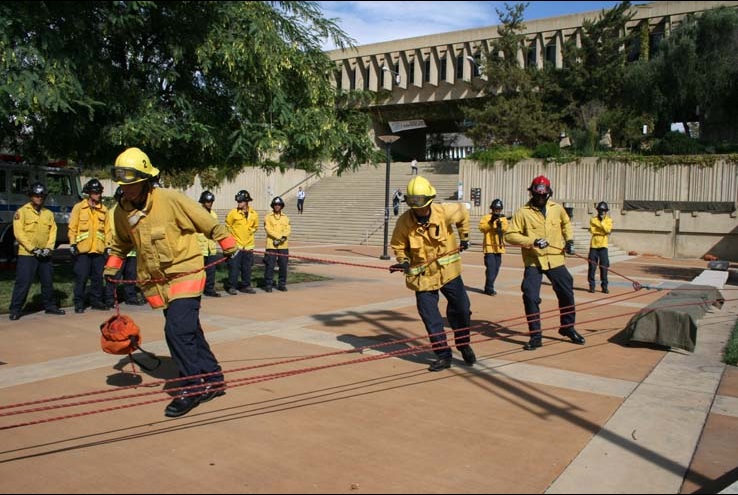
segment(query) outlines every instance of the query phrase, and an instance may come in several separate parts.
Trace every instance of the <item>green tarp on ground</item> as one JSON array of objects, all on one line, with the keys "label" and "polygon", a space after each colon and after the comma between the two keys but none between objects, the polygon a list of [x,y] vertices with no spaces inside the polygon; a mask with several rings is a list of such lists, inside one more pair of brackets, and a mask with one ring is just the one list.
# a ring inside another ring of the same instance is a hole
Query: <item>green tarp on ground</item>
[{"label": "green tarp on ground", "polygon": [[649,305],[631,319],[626,327],[626,333],[629,342],[635,341],[679,348],[692,352],[695,348],[697,328],[697,322],[712,306],[720,308],[724,300],[719,290],[712,286],[703,285],[683,284]]}]

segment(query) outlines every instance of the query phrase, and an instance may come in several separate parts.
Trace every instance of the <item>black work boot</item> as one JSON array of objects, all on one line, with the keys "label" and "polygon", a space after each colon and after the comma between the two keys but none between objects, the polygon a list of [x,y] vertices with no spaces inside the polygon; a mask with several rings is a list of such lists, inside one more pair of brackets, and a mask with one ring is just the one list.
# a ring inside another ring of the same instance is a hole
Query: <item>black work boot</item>
[{"label": "black work boot", "polygon": [[170,417],[177,417],[185,415],[200,403],[202,395],[194,396],[189,394],[181,394],[172,400],[165,409],[165,416]]},{"label": "black work boot", "polygon": [[475,354],[473,350],[469,345],[458,347],[466,364],[471,365],[475,363],[477,359]]},{"label": "black work boot", "polygon": [[526,350],[531,351],[536,349],[542,346],[542,339],[539,333],[538,335],[531,336],[529,342],[524,345],[523,349]]},{"label": "black work boot", "polygon": [[440,357],[429,366],[428,370],[432,372],[440,371],[451,367],[451,357],[450,356],[446,357]]},{"label": "black work boot", "polygon": [[585,344],[585,338],[579,334],[574,328],[571,327],[566,329],[561,329],[557,332],[561,335],[570,338],[571,342],[576,344],[581,345]]}]

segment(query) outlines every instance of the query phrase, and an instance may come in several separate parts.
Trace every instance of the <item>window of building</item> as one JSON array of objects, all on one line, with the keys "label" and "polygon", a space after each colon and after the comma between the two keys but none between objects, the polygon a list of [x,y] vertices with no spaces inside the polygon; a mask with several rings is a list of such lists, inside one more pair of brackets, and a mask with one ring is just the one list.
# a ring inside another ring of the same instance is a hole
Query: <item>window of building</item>
[{"label": "window of building", "polygon": [[653,59],[657,52],[661,41],[664,37],[664,31],[655,31],[650,34],[649,39],[649,59]]},{"label": "window of building", "polygon": [[447,79],[447,60],[445,56],[440,60],[440,69],[439,80],[442,81],[446,81]]},{"label": "window of building", "polygon": [[424,82],[430,82],[431,80],[431,61],[430,57],[429,57],[424,60]]},{"label": "window of building", "polygon": [[555,42],[551,42],[545,46],[545,61],[550,63],[555,66],[556,62],[557,48]]},{"label": "window of building", "polygon": [[408,72],[409,70],[408,79],[409,84],[414,84],[415,82],[415,65],[414,61],[411,61],[408,66]]},{"label": "window of building", "polygon": [[370,69],[371,68],[367,67],[364,72],[365,77],[364,78],[364,89],[367,90],[369,89],[370,73]]},{"label": "window of building", "polygon": [[349,89],[351,90],[355,90],[356,88],[356,83],[357,73],[358,67],[355,67],[351,70],[350,75],[350,84]]},{"label": "window of building", "polygon": [[463,79],[464,73],[464,62],[465,60],[463,55],[458,55],[456,58],[456,79]]},{"label": "window of building", "polygon": [[527,48],[526,68],[527,67],[537,68],[537,44],[534,40]]},{"label": "window of building", "polygon": [[342,88],[342,74],[340,69],[337,69],[334,74],[335,77],[336,87],[339,90],[343,89]]},{"label": "window of building", "polygon": [[479,52],[475,53],[473,57],[474,61],[472,70],[473,76],[474,77],[480,77],[481,75],[481,56]]}]

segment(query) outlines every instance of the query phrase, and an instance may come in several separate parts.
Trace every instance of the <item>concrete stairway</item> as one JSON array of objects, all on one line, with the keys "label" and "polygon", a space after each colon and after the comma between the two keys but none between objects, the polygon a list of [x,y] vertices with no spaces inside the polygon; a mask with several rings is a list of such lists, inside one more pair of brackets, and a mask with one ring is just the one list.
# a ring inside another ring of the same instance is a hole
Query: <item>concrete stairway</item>
[{"label": "concrete stairway", "polygon": [[[287,204],[285,211],[290,216],[292,228],[292,240],[311,242],[330,243],[361,244],[383,246],[384,239],[385,164],[376,166],[366,165],[356,171],[337,176],[326,177],[306,190],[304,213],[300,216],[296,210],[296,204]],[[458,184],[458,162],[424,162],[418,164],[419,174],[428,179],[437,190],[437,201],[455,201]],[[404,193],[410,177],[410,164],[405,162],[392,162],[390,172],[390,216],[388,234],[390,238],[397,217],[393,215],[391,205],[391,193],[398,188]],[[408,208],[401,202],[400,215]]]}]

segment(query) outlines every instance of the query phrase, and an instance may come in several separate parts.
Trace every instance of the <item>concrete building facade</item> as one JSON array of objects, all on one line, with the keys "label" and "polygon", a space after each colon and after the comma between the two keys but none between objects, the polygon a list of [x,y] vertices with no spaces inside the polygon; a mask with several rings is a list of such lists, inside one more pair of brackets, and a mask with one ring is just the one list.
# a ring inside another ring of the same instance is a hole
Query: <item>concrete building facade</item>
[{"label": "concrete building facade", "polygon": [[[376,135],[390,134],[389,121],[423,120],[427,127],[403,131],[403,138],[392,149],[403,158],[462,159],[473,149],[468,144],[437,136],[463,133],[463,115],[458,107],[461,102],[483,96],[484,76],[482,68],[495,39],[499,37],[496,25],[483,28],[457,31],[358,46],[353,49],[328,51],[328,55],[336,63],[335,86],[345,90],[367,90],[379,93],[376,103],[370,107]],[[525,42],[518,52],[519,65],[542,68],[547,62],[561,68],[565,43],[572,39],[579,41],[584,20],[597,20],[601,10],[525,22]],[[658,1],[632,6],[635,15],[626,27],[630,31],[648,29],[649,51],[653,53],[660,41],[682,22],[687,15],[723,6],[738,7],[738,1]],[[639,47],[623,47],[629,50],[629,60],[638,59]],[[432,156],[436,148],[447,149],[446,156]],[[425,137],[432,134],[442,143],[429,143]]]}]

